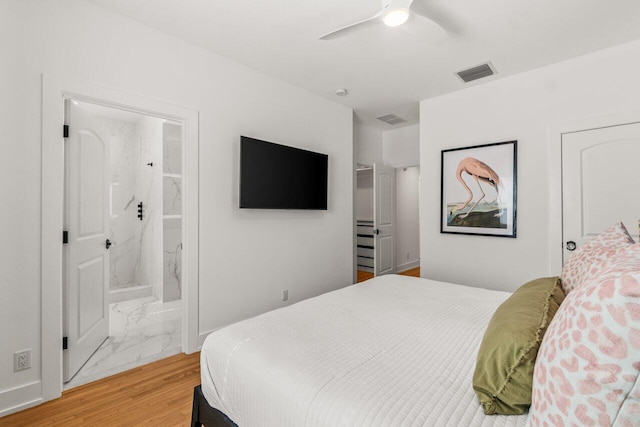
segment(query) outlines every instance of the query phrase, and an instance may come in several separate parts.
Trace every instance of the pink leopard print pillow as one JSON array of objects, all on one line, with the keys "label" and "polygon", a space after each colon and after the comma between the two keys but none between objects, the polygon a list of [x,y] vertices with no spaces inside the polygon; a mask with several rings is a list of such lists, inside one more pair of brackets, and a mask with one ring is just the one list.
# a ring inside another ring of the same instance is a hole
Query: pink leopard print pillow
[{"label": "pink leopard print pillow", "polygon": [[618,249],[611,253],[608,262],[597,271],[589,272],[583,284],[567,295],[543,338],[535,365],[529,421],[529,426],[640,426],[640,243]]},{"label": "pink leopard print pillow", "polygon": [[620,222],[608,228],[597,236],[578,248],[570,257],[564,265],[562,271],[561,278],[563,290],[567,295],[574,289],[583,283],[587,270],[591,268],[600,261],[605,260],[611,257],[611,251],[618,248],[634,244],[634,241],[623,224]]}]

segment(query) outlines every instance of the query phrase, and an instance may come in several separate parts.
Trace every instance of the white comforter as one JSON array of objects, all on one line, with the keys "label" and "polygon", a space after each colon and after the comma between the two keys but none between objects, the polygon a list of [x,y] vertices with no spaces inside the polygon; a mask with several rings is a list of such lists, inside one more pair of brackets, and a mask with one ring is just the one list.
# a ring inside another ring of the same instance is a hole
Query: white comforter
[{"label": "white comforter", "polygon": [[471,386],[477,350],[487,324],[497,306],[511,294],[403,276],[389,275],[351,286],[240,322],[212,333],[206,339],[201,354],[202,390],[210,405],[222,411],[241,427],[266,426],[278,427],[331,426],[525,426],[526,416],[485,416]]}]

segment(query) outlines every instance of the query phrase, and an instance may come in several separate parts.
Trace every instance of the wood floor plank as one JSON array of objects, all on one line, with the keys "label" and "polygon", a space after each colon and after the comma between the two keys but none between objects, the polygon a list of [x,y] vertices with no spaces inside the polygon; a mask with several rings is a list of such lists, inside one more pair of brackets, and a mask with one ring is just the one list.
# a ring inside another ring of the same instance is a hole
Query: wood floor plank
[{"label": "wood floor plank", "polygon": [[91,383],[65,391],[60,398],[0,419],[0,427],[50,426],[54,427],[95,426],[188,426],[190,422],[193,388],[200,383],[199,352],[189,355],[181,354],[143,366]]},{"label": "wood floor plank", "polygon": [[370,279],[374,277],[374,274],[372,273],[360,270],[357,270],[357,283],[359,283]]},{"label": "wood floor plank", "polygon": [[[374,274],[360,270],[357,270],[357,282],[359,283],[370,279],[374,277]],[[420,267],[418,267],[398,273],[400,275],[410,276],[415,277],[420,277]]]},{"label": "wood floor plank", "polygon": [[420,277],[420,267],[415,267],[417,268],[410,269],[399,273],[397,274],[408,276],[416,277]]}]

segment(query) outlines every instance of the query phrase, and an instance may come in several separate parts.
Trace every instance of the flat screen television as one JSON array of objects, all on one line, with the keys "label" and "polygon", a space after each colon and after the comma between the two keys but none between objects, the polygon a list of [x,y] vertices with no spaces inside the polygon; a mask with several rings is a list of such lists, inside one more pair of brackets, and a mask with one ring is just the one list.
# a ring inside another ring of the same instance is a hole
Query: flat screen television
[{"label": "flat screen television", "polygon": [[241,135],[240,156],[240,208],[259,209],[327,210],[327,196],[328,156],[323,154],[260,140]]}]

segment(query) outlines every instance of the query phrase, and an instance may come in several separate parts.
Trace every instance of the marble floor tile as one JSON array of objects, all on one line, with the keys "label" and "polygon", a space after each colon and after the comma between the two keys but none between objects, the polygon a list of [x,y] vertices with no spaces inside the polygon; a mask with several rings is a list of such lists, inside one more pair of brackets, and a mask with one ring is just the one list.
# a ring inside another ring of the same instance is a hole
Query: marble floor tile
[{"label": "marble floor tile", "polygon": [[64,385],[64,389],[68,389],[173,355],[181,352],[181,300],[164,303],[153,297],[147,297],[138,299],[114,303],[110,304],[110,335],[70,382]]}]

